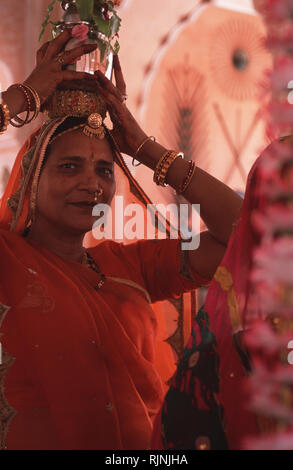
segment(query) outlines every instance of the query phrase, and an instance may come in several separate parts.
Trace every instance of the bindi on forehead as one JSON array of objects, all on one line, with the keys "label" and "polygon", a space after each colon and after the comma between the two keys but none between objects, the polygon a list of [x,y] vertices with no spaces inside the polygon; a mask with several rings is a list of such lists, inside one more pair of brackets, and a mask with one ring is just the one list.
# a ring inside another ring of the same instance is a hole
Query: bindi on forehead
[{"label": "bindi on forehead", "polygon": [[97,149],[95,147],[95,143],[92,138],[90,141],[90,147],[91,157],[90,155],[91,160],[93,160],[97,152]]},{"label": "bindi on forehead", "polygon": [[89,144],[90,155],[89,160],[92,162],[101,160],[109,160],[109,162],[113,163],[113,157],[112,153],[108,147],[108,145],[102,145],[101,148],[97,149],[96,142],[92,139]]}]

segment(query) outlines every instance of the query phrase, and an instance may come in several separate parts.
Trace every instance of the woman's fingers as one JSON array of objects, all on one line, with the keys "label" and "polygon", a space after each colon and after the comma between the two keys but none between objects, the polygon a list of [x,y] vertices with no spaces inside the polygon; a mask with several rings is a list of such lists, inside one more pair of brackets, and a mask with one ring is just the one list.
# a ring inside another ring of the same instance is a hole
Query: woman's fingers
[{"label": "woman's fingers", "polygon": [[71,30],[70,28],[66,28],[63,32],[50,42],[45,55],[45,59],[49,60],[53,58],[60,52],[61,52],[71,36]]},{"label": "woman's fingers", "polygon": [[116,86],[122,95],[126,95],[126,86],[121,67],[118,55],[114,55],[113,60],[114,70],[114,74],[115,78]]},{"label": "woman's fingers", "polygon": [[126,109],[126,107],[122,105],[120,99],[118,98],[109,91],[102,86],[98,84],[97,85],[98,90],[105,100],[108,105],[110,105],[108,109],[112,120],[115,124],[115,121],[120,121],[121,116]]},{"label": "woman's fingers", "polygon": [[120,150],[129,155],[133,155],[138,146],[146,136],[129,110],[121,101],[121,96],[117,97],[115,93],[113,93],[113,84],[111,88],[107,82],[107,87],[99,82],[97,84],[97,89],[108,105],[107,107],[112,121],[114,125],[113,131],[115,132],[115,136],[118,140]]},{"label": "woman's fingers", "polygon": [[37,66],[41,62],[45,55],[47,50],[50,43],[49,41],[45,43],[38,49],[36,56]]},{"label": "woman's fingers", "polygon": [[95,75],[97,79],[99,84],[103,89],[107,91],[111,94],[115,96],[120,102],[121,104],[122,100],[122,95],[120,91],[111,83],[111,81],[106,78],[102,72],[98,70],[98,71],[95,72]]},{"label": "woman's fingers", "polygon": [[62,77],[62,81],[65,80],[67,81],[74,80],[78,79],[81,80],[87,79],[88,80],[94,81],[95,79],[94,75],[84,72],[79,72],[67,70],[62,70],[61,73],[60,77]]},{"label": "woman's fingers", "polygon": [[79,46],[71,50],[64,52],[61,57],[62,59],[62,65],[66,65],[73,61],[73,60],[78,58],[83,55],[93,51],[97,48],[97,44],[85,44],[80,46]]}]

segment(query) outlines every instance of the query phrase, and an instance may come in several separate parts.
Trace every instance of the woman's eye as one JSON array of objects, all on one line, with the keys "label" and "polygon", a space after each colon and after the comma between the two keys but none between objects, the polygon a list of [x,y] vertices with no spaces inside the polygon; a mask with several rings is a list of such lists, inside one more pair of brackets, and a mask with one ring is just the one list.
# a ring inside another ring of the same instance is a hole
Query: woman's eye
[{"label": "woman's eye", "polygon": [[63,163],[60,167],[62,168],[69,169],[74,169],[76,168],[76,164],[72,163],[66,163],[64,165]]},{"label": "woman's eye", "polygon": [[106,167],[101,167],[100,169],[99,167],[99,172],[109,177],[112,177],[113,175],[113,170]]}]

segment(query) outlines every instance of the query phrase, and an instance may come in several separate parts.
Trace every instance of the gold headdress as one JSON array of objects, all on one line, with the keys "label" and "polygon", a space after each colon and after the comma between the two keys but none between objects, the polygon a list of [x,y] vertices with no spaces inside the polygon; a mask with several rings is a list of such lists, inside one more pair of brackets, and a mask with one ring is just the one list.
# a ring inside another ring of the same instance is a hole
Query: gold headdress
[{"label": "gold headdress", "polygon": [[96,137],[102,140],[105,136],[105,130],[103,124],[103,120],[105,119],[107,109],[106,104],[102,97],[94,92],[80,89],[57,89],[50,98],[44,105],[44,110],[47,111],[49,119],[53,119],[71,116],[76,117],[82,117],[87,118],[87,123],[80,124],[78,127],[83,129],[84,134],[90,137]]}]

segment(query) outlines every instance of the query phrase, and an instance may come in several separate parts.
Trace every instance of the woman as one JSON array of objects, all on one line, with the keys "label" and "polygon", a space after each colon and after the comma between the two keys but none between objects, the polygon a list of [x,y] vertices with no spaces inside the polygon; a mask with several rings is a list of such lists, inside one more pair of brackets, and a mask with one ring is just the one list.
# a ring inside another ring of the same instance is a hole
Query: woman
[{"label": "woman", "polygon": [[[291,154],[292,139],[284,138],[277,142],[273,142],[255,162],[248,177],[244,202],[238,222],[231,237],[224,257],[216,271],[208,292],[204,306],[199,311],[194,320],[192,332],[161,410],[156,419],[152,445],[156,449],[169,449],[218,450],[228,449],[237,450],[245,448],[248,438],[264,436],[270,431],[275,431],[276,421],[258,415],[252,410],[250,393],[247,379],[252,369],[254,353],[246,348],[243,333],[253,327],[247,316],[253,307],[257,314],[254,318],[261,318],[262,307],[253,296],[253,287],[250,276],[254,252],[261,243],[261,236],[252,219],[255,213],[264,214],[273,204],[263,190],[265,180],[267,185],[271,183],[264,170],[272,165],[276,155],[288,155],[282,164],[284,182],[288,171],[292,166]],[[271,371],[281,363],[280,357],[274,354],[267,359]],[[275,329],[281,322],[277,315],[268,318],[268,330],[270,325]],[[275,199],[275,207],[286,203]],[[257,354],[261,354],[262,350],[256,347]],[[283,428],[280,422],[278,430]],[[288,173],[288,188],[290,178]]]},{"label": "woman", "polygon": [[[123,103],[124,83],[119,63],[115,58],[116,89],[100,72],[96,73],[97,87],[108,106],[114,126],[111,134],[101,123],[91,107],[79,111],[86,101],[71,109],[73,117],[61,114],[67,107],[48,105],[58,116],[46,122],[26,143],[17,157],[0,209],[0,242],[1,262],[0,273],[1,329],[4,354],[1,369],[1,446],[12,449],[149,449],[153,417],[158,411],[163,399],[162,385],[154,364],[154,340],[156,324],[150,303],[179,295],[208,282],[212,277],[222,257],[234,223],[241,207],[241,200],[234,192],[199,168],[191,172],[189,163],[147,138]],[[90,231],[96,219],[91,215],[95,203],[110,204],[115,192],[115,177],[114,160],[128,179],[133,194],[145,204],[148,200],[127,169],[119,151],[127,153],[154,170],[159,182],[169,184],[177,190],[184,190],[184,196],[190,203],[201,203],[201,215],[208,228],[201,238],[200,247],[182,257],[179,240],[145,240],[126,245],[105,241],[87,250],[83,247],[84,235]],[[65,62],[59,48],[54,49],[57,56],[52,56],[52,46],[47,46],[53,64]],[[48,52],[43,50],[39,55],[41,62]],[[162,168],[157,168],[163,156],[166,160]]]}]

